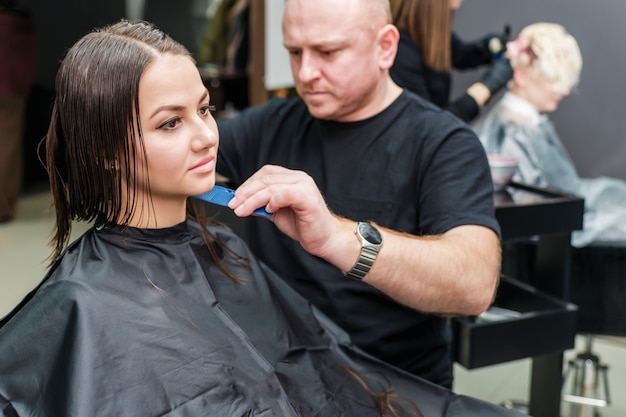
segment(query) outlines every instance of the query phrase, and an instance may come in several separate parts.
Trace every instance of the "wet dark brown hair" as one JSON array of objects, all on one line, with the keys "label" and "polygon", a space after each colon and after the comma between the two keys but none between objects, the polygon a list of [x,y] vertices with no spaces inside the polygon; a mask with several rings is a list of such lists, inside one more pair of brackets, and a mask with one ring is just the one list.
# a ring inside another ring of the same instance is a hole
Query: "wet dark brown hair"
[{"label": "wet dark brown hair", "polygon": [[383,417],[425,417],[418,406],[409,399],[397,393],[393,387],[389,386],[389,381],[382,373],[370,374],[363,373],[359,374],[349,368],[343,367],[344,371],[354,378],[368,394],[373,401],[378,412]]},{"label": "wet dark brown hair", "polygon": [[[73,221],[93,222],[97,225],[111,223],[126,226],[135,213],[144,212],[145,202],[138,202],[133,191],[137,186],[138,155],[146,159],[139,113],[139,81],[146,67],[158,57],[167,54],[187,56],[193,60],[188,50],[152,24],[142,21],[121,20],[117,23],[97,29],[83,37],[70,48],[60,66],[56,79],[56,95],[46,141],[46,162],[56,219],[55,231],[51,241],[52,248],[51,263],[55,262],[68,244]],[[189,213],[203,228],[203,236],[212,256],[222,271],[235,278],[222,267],[218,253],[229,250],[204,227],[207,222],[202,203],[190,200],[187,205]]]}]

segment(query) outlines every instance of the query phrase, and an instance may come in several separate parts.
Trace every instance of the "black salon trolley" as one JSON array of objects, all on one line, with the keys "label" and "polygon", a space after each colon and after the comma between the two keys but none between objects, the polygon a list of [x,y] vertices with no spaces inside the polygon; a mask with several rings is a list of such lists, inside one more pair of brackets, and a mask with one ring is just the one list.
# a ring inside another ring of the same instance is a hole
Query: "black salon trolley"
[{"label": "black salon trolley", "polygon": [[534,187],[512,182],[503,190],[495,193],[496,216],[501,227],[503,244],[503,261],[512,252],[504,249],[533,244],[534,250],[533,263],[523,278],[506,275],[502,277],[492,309],[493,313],[474,317],[461,317],[453,320],[455,333],[455,360],[467,369],[472,369],[524,358],[532,358],[532,367],[529,408],[529,414],[535,417],[551,417],[560,416],[563,352],[573,347],[577,330],[577,307],[569,301],[569,270],[571,233],[582,228],[584,208],[584,199],[574,196],[566,195],[555,190]]}]

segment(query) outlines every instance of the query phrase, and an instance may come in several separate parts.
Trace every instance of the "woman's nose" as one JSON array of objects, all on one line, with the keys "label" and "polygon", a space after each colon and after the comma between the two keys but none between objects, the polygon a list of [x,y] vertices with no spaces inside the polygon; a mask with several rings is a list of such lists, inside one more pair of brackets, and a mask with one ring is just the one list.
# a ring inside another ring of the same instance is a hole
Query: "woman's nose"
[{"label": "woman's nose", "polygon": [[199,120],[195,123],[193,135],[193,142],[194,149],[199,149],[216,146],[218,141],[218,137],[217,130],[214,120],[207,121],[206,119],[199,118]]}]

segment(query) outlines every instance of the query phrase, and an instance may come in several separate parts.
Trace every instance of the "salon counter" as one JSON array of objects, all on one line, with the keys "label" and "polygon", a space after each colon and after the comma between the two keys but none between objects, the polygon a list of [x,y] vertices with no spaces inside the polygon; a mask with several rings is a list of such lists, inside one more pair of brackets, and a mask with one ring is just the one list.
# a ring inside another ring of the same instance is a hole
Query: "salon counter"
[{"label": "salon counter", "polygon": [[570,238],[573,231],[582,228],[584,205],[583,199],[558,192],[517,183],[510,183],[505,189],[494,194],[497,218],[500,224],[503,243],[532,241],[536,248],[534,265],[530,266],[532,279],[529,281],[503,275],[493,307],[479,317],[463,317],[454,320],[455,332],[455,358],[457,362],[469,369],[530,357],[532,361],[529,412],[534,417],[560,417],[563,352],[574,347],[574,341],[577,330],[577,307],[569,302],[569,278]]}]

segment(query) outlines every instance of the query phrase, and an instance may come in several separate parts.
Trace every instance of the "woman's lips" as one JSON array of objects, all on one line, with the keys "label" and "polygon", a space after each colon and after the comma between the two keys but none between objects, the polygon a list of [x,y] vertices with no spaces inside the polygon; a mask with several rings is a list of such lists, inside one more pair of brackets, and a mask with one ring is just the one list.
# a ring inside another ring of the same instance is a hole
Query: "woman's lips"
[{"label": "woman's lips", "polygon": [[209,157],[202,160],[197,164],[190,169],[192,171],[199,173],[204,173],[209,172],[213,170],[215,165],[213,157]]}]

